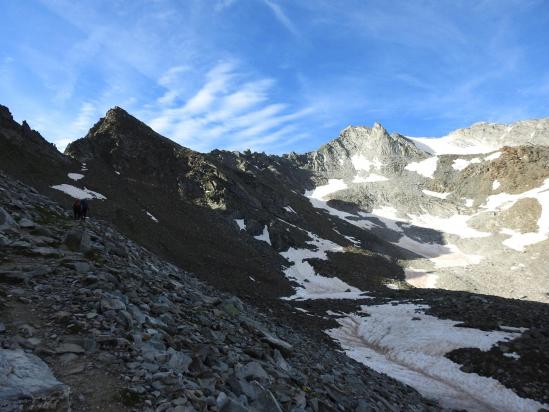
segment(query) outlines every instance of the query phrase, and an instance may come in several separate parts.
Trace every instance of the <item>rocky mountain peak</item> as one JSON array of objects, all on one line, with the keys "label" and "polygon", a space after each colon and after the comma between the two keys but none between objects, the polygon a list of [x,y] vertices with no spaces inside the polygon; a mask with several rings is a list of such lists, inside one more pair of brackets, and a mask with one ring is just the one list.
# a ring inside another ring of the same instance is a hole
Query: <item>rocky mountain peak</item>
[{"label": "rocky mountain peak", "polygon": [[107,111],[106,116],[108,118],[124,117],[131,116],[128,112],[119,106],[115,106],[113,107]]},{"label": "rocky mountain peak", "polygon": [[115,157],[129,157],[133,158],[146,157],[160,150],[172,151],[179,146],[175,143],[157,133],[147,125],[120,107],[116,106],[107,111],[106,115],[93,126],[84,138],[79,139],[68,145],[65,153],[81,161],[85,161],[95,158],[101,158],[109,163],[113,161]]},{"label": "rocky mountain peak", "polygon": [[369,171],[371,165],[376,163],[378,169],[387,166],[393,171],[398,171],[408,162],[423,159],[428,156],[425,152],[417,148],[412,141],[397,133],[390,134],[381,124],[376,122],[373,127],[359,126],[347,126],[338,137],[315,151],[307,154],[308,162],[311,169],[324,172],[329,172],[330,177],[347,177],[354,176],[360,170]]},{"label": "rocky mountain peak", "polygon": [[0,106],[0,121],[4,122],[5,121],[13,121],[13,118],[11,113],[8,107],[1,105]]},{"label": "rocky mountain peak", "polygon": [[113,137],[123,138],[128,137],[133,139],[154,136],[160,136],[155,132],[146,124],[130,114],[122,108],[115,106],[107,111],[106,115],[95,124],[86,136],[86,138],[92,138],[97,135],[106,133],[111,135]]}]

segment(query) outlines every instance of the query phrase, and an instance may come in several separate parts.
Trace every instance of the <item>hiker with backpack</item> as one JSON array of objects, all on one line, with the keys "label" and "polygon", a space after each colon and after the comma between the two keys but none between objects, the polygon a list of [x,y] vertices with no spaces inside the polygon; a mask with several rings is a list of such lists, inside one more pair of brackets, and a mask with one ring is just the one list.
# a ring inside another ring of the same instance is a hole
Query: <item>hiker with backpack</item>
[{"label": "hiker with backpack", "polygon": [[76,199],[73,204],[73,210],[74,220],[76,220],[80,219],[81,213],[81,203],[80,199]]},{"label": "hiker with backpack", "polygon": [[88,204],[87,199],[82,199],[80,202],[80,216],[81,220],[85,220],[88,210]]}]

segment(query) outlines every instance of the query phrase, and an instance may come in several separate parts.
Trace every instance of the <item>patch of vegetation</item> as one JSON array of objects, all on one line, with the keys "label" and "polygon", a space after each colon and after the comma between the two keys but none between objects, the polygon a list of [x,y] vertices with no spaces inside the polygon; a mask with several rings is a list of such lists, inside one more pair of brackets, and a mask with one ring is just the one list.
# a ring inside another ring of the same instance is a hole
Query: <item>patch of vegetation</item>
[{"label": "patch of vegetation", "polygon": [[92,249],[84,253],[84,257],[87,259],[96,263],[104,263],[105,261],[104,257],[103,256],[99,251]]},{"label": "patch of vegetation", "polygon": [[56,212],[54,212],[50,209],[42,206],[36,206],[35,209],[39,216],[38,222],[36,223],[43,224],[58,224],[61,220],[65,221],[65,217]]},{"label": "patch of vegetation", "polygon": [[123,388],[114,396],[116,401],[120,401],[125,405],[129,407],[134,407],[140,404],[144,401],[144,394],[141,394],[128,388]]}]

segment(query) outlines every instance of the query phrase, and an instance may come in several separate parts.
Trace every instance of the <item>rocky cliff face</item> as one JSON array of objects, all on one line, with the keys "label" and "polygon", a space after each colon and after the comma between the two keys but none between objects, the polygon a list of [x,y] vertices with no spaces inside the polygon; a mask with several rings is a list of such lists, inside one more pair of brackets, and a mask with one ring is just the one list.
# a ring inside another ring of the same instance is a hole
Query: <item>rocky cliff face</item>
[{"label": "rocky cliff face", "polygon": [[19,124],[15,122],[8,108],[0,104],[0,160],[1,168],[15,172],[18,176],[22,176],[40,189],[44,189],[48,186],[46,182],[65,176],[73,162],[57,150],[54,145],[48,142],[37,132],[31,129],[26,120]]}]

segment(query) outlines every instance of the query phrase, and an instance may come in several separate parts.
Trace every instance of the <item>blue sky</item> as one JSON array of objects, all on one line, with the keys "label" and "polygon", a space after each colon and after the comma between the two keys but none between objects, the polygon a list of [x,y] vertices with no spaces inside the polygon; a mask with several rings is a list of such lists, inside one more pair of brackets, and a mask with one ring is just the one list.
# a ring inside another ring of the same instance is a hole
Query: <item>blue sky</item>
[{"label": "blue sky", "polygon": [[24,120],[61,148],[70,141],[80,137],[112,106],[121,106],[164,135],[188,147],[204,152],[216,148],[243,150],[247,148],[272,153],[312,150],[336,136],[347,125],[371,125],[378,120],[389,130],[412,136],[441,136],[454,129],[480,121],[504,122],[549,116],[549,0],[432,0],[383,1],[353,0],[166,0],[22,1],[0,0],[0,103],[8,106],[18,121]]}]

